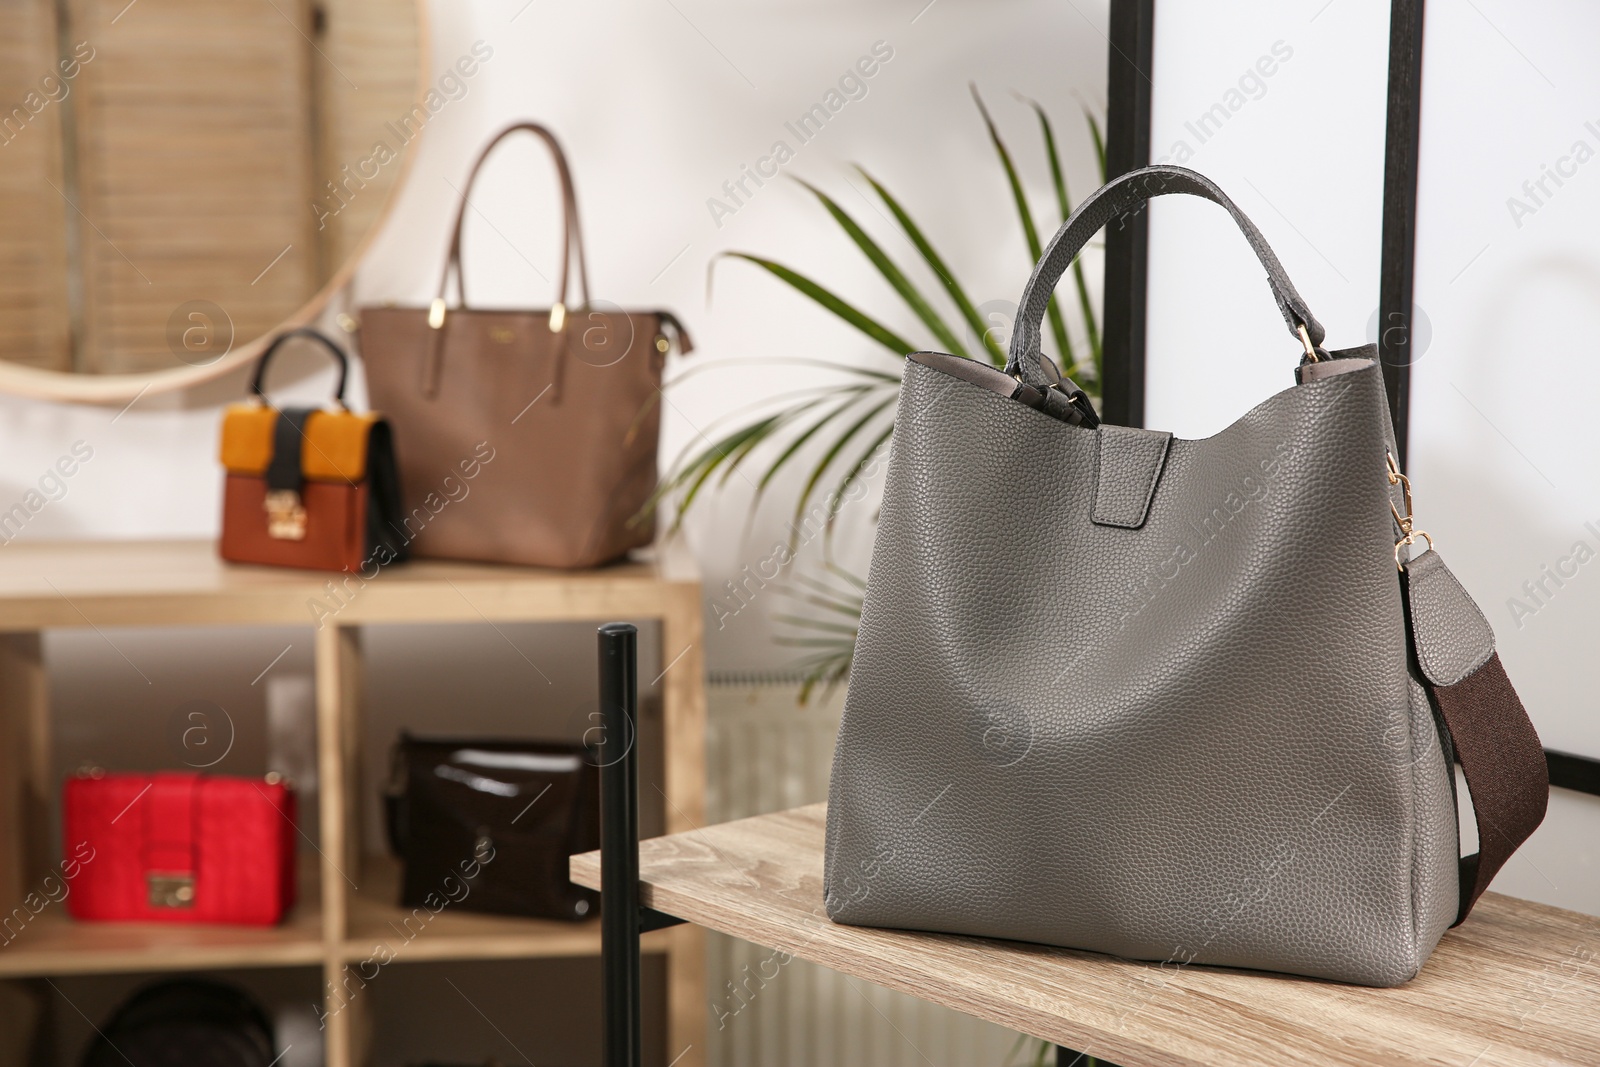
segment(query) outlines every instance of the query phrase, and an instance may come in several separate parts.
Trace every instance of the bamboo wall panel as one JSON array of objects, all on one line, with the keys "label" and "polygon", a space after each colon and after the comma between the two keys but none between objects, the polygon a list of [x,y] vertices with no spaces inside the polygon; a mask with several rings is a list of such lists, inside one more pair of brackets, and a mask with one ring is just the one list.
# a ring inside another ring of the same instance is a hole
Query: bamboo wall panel
[{"label": "bamboo wall panel", "polygon": [[[87,222],[78,236],[83,265],[85,317],[80,369],[104,373],[163,369],[217,355],[192,334],[187,347],[169,341],[169,322],[177,315],[177,332],[207,324],[178,310],[193,301],[208,301],[222,310],[240,341],[262,334],[295,310],[316,287],[317,261],[310,203],[312,166],[311,125],[314,50],[309,9],[304,3],[220,4],[204,0],[67,0],[72,34],[93,42],[97,55],[80,76],[75,111],[79,205]],[[213,327],[226,329],[226,321],[212,313]]]},{"label": "bamboo wall panel", "polygon": [[0,36],[0,359],[42,368],[68,370],[71,364],[71,341],[67,283],[66,236],[68,206],[62,195],[62,103],[56,98],[74,92],[74,82],[61,77],[57,56],[57,24],[52,0],[0,0],[0,23],[7,29]]}]

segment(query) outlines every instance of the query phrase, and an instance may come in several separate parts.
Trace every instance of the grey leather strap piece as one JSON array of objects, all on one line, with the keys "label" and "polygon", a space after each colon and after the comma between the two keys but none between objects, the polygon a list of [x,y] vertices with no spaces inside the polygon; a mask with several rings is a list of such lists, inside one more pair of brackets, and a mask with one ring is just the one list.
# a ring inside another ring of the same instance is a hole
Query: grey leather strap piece
[{"label": "grey leather strap piece", "polygon": [[1313,346],[1320,347],[1326,334],[1296,290],[1264,237],[1244,213],[1213,182],[1196,172],[1178,166],[1160,165],[1138,169],[1112,180],[1082,202],[1052,238],[1026,284],[1013,329],[1006,371],[1037,387],[1050,384],[1040,367],[1042,319],[1058,282],[1089,238],[1109,223],[1157,196],[1182,193],[1207,199],[1227,209],[1265,268],[1271,290],[1291,333],[1297,337],[1300,326],[1305,328]]},{"label": "grey leather strap piece", "polygon": [[1095,496],[1091,515],[1094,524],[1136,529],[1144,524],[1164,465],[1172,435],[1166,432],[1102,424],[1099,431],[1099,446],[1095,476]]},{"label": "grey leather strap piece", "polygon": [[1409,561],[1405,567],[1408,605],[1414,650],[1422,673],[1434,686],[1448,686],[1456,684],[1481,667],[1495,652],[1494,634],[1486,618],[1437,553],[1430,549]]}]

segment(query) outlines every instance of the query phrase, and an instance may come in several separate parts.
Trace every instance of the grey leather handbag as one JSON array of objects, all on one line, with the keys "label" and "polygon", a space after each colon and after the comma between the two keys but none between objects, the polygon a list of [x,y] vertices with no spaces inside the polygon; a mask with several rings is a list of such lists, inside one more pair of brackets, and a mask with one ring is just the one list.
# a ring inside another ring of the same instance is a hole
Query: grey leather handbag
[{"label": "grey leather handbag", "polygon": [[[1213,183],[1193,171],[1161,165],[1118,177],[1085,201],[1054,237],[1025,286],[1005,372],[945,354],[913,354],[905,367],[887,483],[829,793],[825,906],[836,922],[1034,941],[1148,960],[1257,968],[1386,987],[1409,980],[1543,816],[1549,790],[1541,745],[1495,654],[1493,631],[1410,517],[1409,484],[1396,466],[1384,386],[1374,347],[1328,352],[1319,326],[1258,231]],[[1169,192],[1200,196],[1226,208],[1252,245],[1302,355],[1294,386],[1266,400],[1216,436],[1191,442],[1159,431],[1101,424],[1083,392],[1041,360],[1039,328],[1052,290],[1081,247],[1102,226]],[[1478,825],[1480,853],[1459,857],[1453,762],[1464,768]]]}]

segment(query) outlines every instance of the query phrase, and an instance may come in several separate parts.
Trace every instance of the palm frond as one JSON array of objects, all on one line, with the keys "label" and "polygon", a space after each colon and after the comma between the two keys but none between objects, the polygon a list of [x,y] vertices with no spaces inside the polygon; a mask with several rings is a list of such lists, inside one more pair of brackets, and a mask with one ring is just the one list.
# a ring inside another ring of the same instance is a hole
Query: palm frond
[{"label": "palm frond", "polygon": [[829,195],[804,180],[796,179],[804,187],[812,193],[918,318],[951,353],[968,357],[967,351],[955,334],[876,241]]},{"label": "palm frond", "polygon": [[937,252],[918,226],[895,197],[864,168],[857,166],[857,170],[872,187],[888,208],[908,238],[938,278],[967,323],[989,354],[991,363],[999,367],[1005,363],[1006,355],[994,339],[990,330],[944,260]]},{"label": "palm frond", "polygon": [[1095,149],[1098,162],[1100,179],[1102,186],[1107,180],[1107,161],[1105,143],[1100,124],[1093,112],[1087,104],[1082,104],[1082,110],[1091,134]]},{"label": "palm frond", "polygon": [[[1084,377],[1083,371],[1088,370],[1097,391],[1102,375],[1102,344],[1096,314],[1088,288],[1080,252],[1074,259],[1072,266],[1074,284],[1090,350],[1090,361],[1087,366],[1076,363],[1070,365],[1065,373],[1074,378]],[[1063,224],[1072,215],[1072,207],[1063,168],[1050,121],[1042,105],[1031,99],[1024,98],[1036,113],[1040,123],[1042,137]],[[1101,168],[1103,172],[1105,162],[1101,156]]]},{"label": "palm frond", "polygon": [[[1037,263],[1042,254],[1042,246],[1021,181],[1010,154],[974,83],[970,88],[1006,176],[1029,250],[1031,263]],[[1047,313],[1057,348],[1057,354],[1063,366],[1074,366],[1076,362],[1059,305],[1052,295],[1047,305]]]},{"label": "palm frond", "polygon": [[[807,654],[795,664],[803,677],[798,701],[805,705],[819,689],[825,694],[847,681],[852,663],[858,626],[804,615],[786,614],[773,616],[790,630],[775,636],[774,641],[781,646],[807,650]],[[803,603],[813,603],[858,621],[865,584],[863,580],[838,564],[828,561],[823,564],[820,575],[797,573],[780,593],[784,598]]]},{"label": "palm frond", "polygon": [[[896,401],[897,397],[889,397],[876,404],[840,434],[830,445],[815,465],[801,492],[795,511],[795,519],[799,520],[804,514],[811,497],[823,476],[843,449],[873,420]],[[830,503],[830,513],[836,513],[839,501],[843,499],[843,488],[848,488],[848,479]]]},{"label": "palm frond", "polygon": [[917,350],[911,343],[821,285],[788,267],[766,258],[743,252],[730,251],[722,253],[713,261],[713,267],[718,260],[725,257],[741,259],[763,268],[824,307],[900,357]]}]

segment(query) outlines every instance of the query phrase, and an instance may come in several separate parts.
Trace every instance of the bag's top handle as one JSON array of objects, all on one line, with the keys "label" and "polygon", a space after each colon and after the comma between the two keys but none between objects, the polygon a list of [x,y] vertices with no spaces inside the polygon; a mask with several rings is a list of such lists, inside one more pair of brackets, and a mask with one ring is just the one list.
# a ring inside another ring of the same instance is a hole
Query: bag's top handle
[{"label": "bag's top handle", "polygon": [[1197,172],[1177,166],[1159,165],[1138,169],[1115,178],[1084,200],[1054,235],[1027,281],[1014,325],[1006,372],[1035,387],[1046,388],[1053,382],[1041,366],[1041,326],[1050,297],[1063,274],[1089,239],[1104,226],[1157,196],[1179,193],[1202,197],[1225,208],[1246,237],[1266,271],[1270,287],[1291,333],[1304,344],[1309,359],[1325,356],[1320,346],[1326,334],[1294,287],[1259,230],[1215,184]]},{"label": "bag's top handle", "polygon": [[285,332],[274,338],[259,359],[249,389],[250,393],[263,402],[267,402],[263,387],[266,370],[271,357],[287,342],[294,338],[304,338],[316,341],[333,356],[339,367],[339,372],[335,394],[335,400],[341,408],[345,406],[344,396],[348,374],[348,358],[345,352],[333,341],[321,332],[309,327],[299,327]]},{"label": "bag's top handle", "polygon": [[526,121],[512,124],[499,132],[482,149],[469,171],[455,220],[450,247],[435,299],[430,310],[430,325],[437,329],[442,326],[447,305],[445,299],[452,268],[455,272],[460,307],[467,307],[466,288],[461,254],[464,223],[471,192],[480,170],[495,147],[512,134],[522,131],[532,132],[547,146],[555,162],[561,187],[563,226],[561,263],[555,303],[552,307],[552,330],[559,331],[564,322],[569,296],[569,269],[572,253],[576,252],[580,307],[589,305],[589,288],[574,185],[566,158],[555,136],[543,125]]}]

